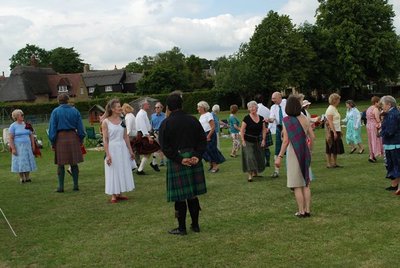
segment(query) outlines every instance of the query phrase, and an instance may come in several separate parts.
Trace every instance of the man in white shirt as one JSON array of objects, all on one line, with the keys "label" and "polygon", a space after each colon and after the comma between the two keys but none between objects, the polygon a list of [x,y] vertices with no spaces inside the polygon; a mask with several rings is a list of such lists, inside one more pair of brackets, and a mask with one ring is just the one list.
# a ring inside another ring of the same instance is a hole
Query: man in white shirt
[{"label": "man in white shirt", "polygon": [[[147,113],[150,109],[150,105],[148,101],[144,100],[141,104],[141,108],[137,114],[136,117],[136,128],[137,132],[141,132],[143,137],[147,137],[149,140],[150,145],[154,142],[154,138],[150,133],[152,129],[149,118]],[[144,167],[151,154],[147,155],[143,155],[141,159],[140,165],[137,171],[138,176],[139,175],[144,175]],[[153,155],[153,159],[151,164],[150,165],[155,171],[159,172],[160,170],[158,167],[155,157]]]},{"label": "man in white shirt", "polygon": [[[275,124],[276,128],[276,136],[275,149],[274,160],[278,156],[281,148],[282,142],[281,135],[282,125],[282,121],[283,117],[287,116],[286,111],[285,113],[286,103],[286,99],[282,99],[282,94],[279,92],[274,92],[271,99],[274,104],[271,107],[269,121],[271,124]],[[271,176],[272,178],[276,178],[279,177],[279,168],[275,167],[275,170]]]},{"label": "man in white shirt", "polygon": [[[269,132],[271,131],[268,129],[270,115],[270,111],[263,103],[264,98],[263,97],[261,94],[257,94],[255,97],[255,101],[257,102],[258,107],[257,114],[263,117],[264,118],[264,122],[267,128],[267,136],[272,134],[268,133]],[[268,168],[270,165],[270,151],[269,147],[266,146],[265,149],[265,158],[266,162],[265,164]]]}]

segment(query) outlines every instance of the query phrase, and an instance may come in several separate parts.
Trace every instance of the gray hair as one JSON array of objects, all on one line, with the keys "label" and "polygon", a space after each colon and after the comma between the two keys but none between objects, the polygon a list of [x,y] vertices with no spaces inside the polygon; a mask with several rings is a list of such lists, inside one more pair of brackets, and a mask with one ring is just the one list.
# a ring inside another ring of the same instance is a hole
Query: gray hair
[{"label": "gray hair", "polygon": [[208,103],[204,101],[200,101],[197,105],[198,107],[202,107],[203,108],[207,111],[209,111],[210,107]]},{"label": "gray hair", "polygon": [[14,121],[16,121],[18,116],[24,113],[23,112],[21,109],[16,109],[12,112],[11,116]]},{"label": "gray hair", "polygon": [[144,104],[147,104],[145,103],[149,104],[148,100],[147,99],[146,97],[145,99],[140,102],[140,108],[143,108]]},{"label": "gray hair", "polygon": [[221,112],[220,111],[220,106],[217,104],[216,104],[212,107],[212,111],[215,113]]},{"label": "gray hair", "polygon": [[388,95],[381,97],[380,102],[382,104],[388,104],[392,107],[397,107],[396,99],[393,97],[389,95]]},{"label": "gray hair", "polygon": [[256,101],[251,101],[247,103],[247,108],[249,108],[253,106],[257,107],[258,109],[258,105]]}]

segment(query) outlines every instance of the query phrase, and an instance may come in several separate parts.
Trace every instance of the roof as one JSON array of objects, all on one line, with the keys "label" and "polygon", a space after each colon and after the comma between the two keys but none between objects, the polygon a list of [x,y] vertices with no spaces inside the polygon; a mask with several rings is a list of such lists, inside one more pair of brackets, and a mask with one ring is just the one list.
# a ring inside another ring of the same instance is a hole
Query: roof
[{"label": "roof", "polygon": [[50,94],[51,91],[47,82],[47,75],[56,74],[54,70],[50,68],[45,68],[30,66],[18,66],[12,70],[10,76],[3,85],[0,89],[0,101],[31,101],[35,100],[37,95]]},{"label": "roof", "polygon": [[128,72],[127,71],[126,76],[125,84],[131,84],[129,83],[133,84],[136,83],[143,77],[143,73],[138,73]]},{"label": "roof", "polygon": [[58,95],[58,86],[67,86],[71,87],[71,94],[74,95],[78,95],[80,88],[81,87],[80,82],[82,78],[81,74],[77,73],[72,73],[74,74],[59,74],[49,75],[47,76],[48,84],[50,88],[51,92],[51,97],[57,97]]},{"label": "roof", "polygon": [[89,109],[89,113],[90,112],[94,110],[96,110],[104,113],[105,111],[105,109],[101,106],[97,104],[93,106]]},{"label": "roof", "polygon": [[83,73],[82,75],[84,82],[87,87],[93,87],[97,85],[100,86],[113,85],[120,84],[122,81],[125,75],[125,71],[123,70],[111,70],[109,71],[99,71]]}]

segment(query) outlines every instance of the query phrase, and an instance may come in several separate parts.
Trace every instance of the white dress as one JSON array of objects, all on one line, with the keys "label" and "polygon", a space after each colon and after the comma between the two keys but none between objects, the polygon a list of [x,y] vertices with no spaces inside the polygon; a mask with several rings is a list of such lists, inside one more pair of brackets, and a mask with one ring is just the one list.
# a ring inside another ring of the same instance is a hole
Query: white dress
[{"label": "white dress", "polygon": [[111,122],[107,119],[105,119],[108,127],[109,147],[109,152],[111,157],[112,163],[110,166],[104,160],[105,172],[105,193],[109,195],[115,194],[119,194],[123,192],[131,191],[135,188],[132,174],[131,165],[130,154],[125,141],[123,137],[124,137],[125,128],[123,128],[120,124],[116,125]]}]

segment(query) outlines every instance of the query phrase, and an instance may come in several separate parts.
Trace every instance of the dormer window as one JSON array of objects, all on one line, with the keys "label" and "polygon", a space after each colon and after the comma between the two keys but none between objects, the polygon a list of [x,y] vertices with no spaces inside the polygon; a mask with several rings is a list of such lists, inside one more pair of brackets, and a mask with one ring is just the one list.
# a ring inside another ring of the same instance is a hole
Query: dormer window
[{"label": "dormer window", "polygon": [[89,87],[89,94],[90,94],[94,93],[95,89],[95,87]]},{"label": "dormer window", "polygon": [[112,91],[112,86],[105,86],[105,92],[112,92],[113,90]]},{"label": "dormer window", "polygon": [[68,87],[65,85],[60,85],[58,88],[58,92],[61,93],[68,93]]}]

